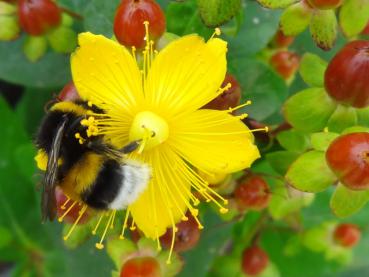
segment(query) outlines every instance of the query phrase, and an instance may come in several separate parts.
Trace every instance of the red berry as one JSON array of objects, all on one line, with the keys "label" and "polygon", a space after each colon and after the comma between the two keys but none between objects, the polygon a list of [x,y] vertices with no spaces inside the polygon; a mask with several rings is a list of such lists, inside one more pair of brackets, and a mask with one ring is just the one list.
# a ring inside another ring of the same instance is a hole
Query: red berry
[{"label": "red berry", "polygon": [[73,82],[71,81],[65,85],[61,91],[58,96],[58,100],[63,101],[71,101],[80,100],[80,97],[76,88]]},{"label": "red berry", "polygon": [[120,276],[123,277],[158,277],[162,276],[161,274],[160,265],[156,259],[152,257],[146,256],[148,257],[141,257],[133,258],[124,263],[121,269]]},{"label": "red berry", "polygon": [[269,260],[268,256],[265,251],[263,251],[260,247],[256,246],[252,246],[252,247],[247,248],[243,251],[242,258],[242,269],[245,274],[253,276],[257,275],[263,271],[267,266],[269,262]]},{"label": "red berry", "polygon": [[229,82],[231,85],[231,87],[216,98],[211,101],[204,106],[203,105],[203,109],[207,109],[226,110],[230,108],[236,107],[240,103],[241,95],[241,90],[240,86],[238,82],[233,75],[227,73],[223,82],[222,87],[226,86]]},{"label": "red berry", "polygon": [[322,9],[333,9],[337,8],[342,5],[343,1],[344,0],[308,0],[308,2],[313,8]]},{"label": "red berry", "polygon": [[346,247],[350,248],[354,246],[359,242],[361,236],[361,232],[357,225],[346,223],[344,223],[337,226],[334,232],[334,238],[337,243],[344,247]]},{"label": "red berry", "polygon": [[272,56],[270,60],[270,63],[277,73],[286,80],[293,76],[296,71],[297,71],[299,67],[299,63],[300,59],[298,55],[289,51],[279,51]]},{"label": "red berry", "polygon": [[[68,198],[66,196],[61,189],[57,187],[55,192],[57,209],[57,213],[58,217],[61,217],[70,208],[74,201],[72,200],[67,201]],[[82,207],[80,205],[76,204],[75,204],[71,210],[67,213],[63,219],[63,221],[67,223],[72,224],[76,221],[79,216],[79,213]],[[89,210],[86,210],[86,211],[82,216],[78,222],[78,224],[84,224],[91,218]]]},{"label": "red berry", "polygon": [[153,0],[122,0],[122,1],[117,10],[114,21],[114,32],[117,39],[120,43],[126,46],[134,46],[137,48],[143,48],[145,45],[145,29],[144,22],[149,21],[149,32],[150,38],[155,40],[162,36],[166,27],[165,16],[160,6]]},{"label": "red berry", "polygon": [[234,192],[236,201],[238,205],[241,210],[249,209],[254,210],[259,210],[263,209],[267,207],[270,199],[270,193],[268,185],[262,177],[256,175],[249,177],[238,186]]},{"label": "red berry", "polygon": [[18,0],[18,15],[20,24],[24,31],[30,34],[35,36],[42,35],[50,29],[57,26],[61,23],[61,11],[54,1],[48,0]]},{"label": "red berry", "polygon": [[369,105],[369,84],[368,79],[369,57],[369,41],[357,40],[358,41],[353,41],[347,44],[336,54],[329,64],[325,74],[325,87],[330,96],[338,102],[350,105],[357,108],[362,108]]},{"label": "red berry", "polygon": [[364,190],[369,188],[369,133],[361,132],[357,133],[352,133],[341,136],[334,140],[330,145],[326,153],[326,159],[329,166],[343,184],[350,189],[355,190]]},{"label": "red berry", "polygon": [[287,47],[292,44],[295,38],[294,36],[287,36],[279,29],[275,35],[273,40],[273,44],[274,44],[276,48],[283,48]]},{"label": "red berry", "polygon": [[[199,240],[200,236],[200,230],[197,222],[191,214],[187,213],[188,221],[182,221],[176,225],[177,229],[179,230],[175,233],[175,237],[174,250],[178,252],[183,252],[191,249],[196,246]],[[166,233],[160,237],[160,241],[163,247],[169,249],[171,245],[172,239],[172,235],[173,233],[172,228],[168,228]]]}]

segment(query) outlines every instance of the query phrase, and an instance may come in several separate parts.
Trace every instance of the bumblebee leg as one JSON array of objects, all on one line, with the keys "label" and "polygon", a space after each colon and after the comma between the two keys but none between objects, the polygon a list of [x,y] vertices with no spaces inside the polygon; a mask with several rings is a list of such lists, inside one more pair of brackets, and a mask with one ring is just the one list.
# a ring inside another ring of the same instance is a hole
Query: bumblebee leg
[{"label": "bumblebee leg", "polygon": [[123,147],[120,151],[124,154],[128,154],[134,151],[139,147],[140,143],[143,140],[136,140],[132,142]]}]

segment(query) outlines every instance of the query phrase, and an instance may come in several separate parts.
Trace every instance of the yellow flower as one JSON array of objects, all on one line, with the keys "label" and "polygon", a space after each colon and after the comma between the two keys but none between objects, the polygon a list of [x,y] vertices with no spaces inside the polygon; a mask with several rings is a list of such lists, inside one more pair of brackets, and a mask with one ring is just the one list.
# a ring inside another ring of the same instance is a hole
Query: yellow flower
[{"label": "yellow flower", "polygon": [[216,97],[229,87],[220,88],[226,72],[226,59],[227,43],[219,38],[212,38],[206,42],[197,35],[188,35],[172,42],[158,53],[153,50],[153,42],[149,41],[143,53],[143,65],[141,71],[138,65],[134,49],[131,53],[123,46],[102,36],[83,32],[79,37],[79,47],[72,56],[71,61],[73,80],[82,98],[102,108],[107,115],[103,118],[97,118],[98,133],[103,135],[117,147],[122,147],[133,140],[142,139],[141,148],[129,157],[143,161],[152,167],[152,179],[146,189],[133,204],[127,208],[138,228],[148,237],[156,239],[164,233],[168,227],[173,226],[180,220],[186,220],[185,214],[188,209],[196,218],[198,212],[196,207],[200,200],[191,192],[197,190],[197,194],[219,206],[221,212],[225,212],[226,200],[211,189],[198,172],[209,174],[225,174],[241,170],[250,166],[253,161],[259,157],[259,151],[254,144],[251,132],[240,120],[243,116],[234,116],[230,113],[234,110],[222,111],[199,109],[204,105]]}]

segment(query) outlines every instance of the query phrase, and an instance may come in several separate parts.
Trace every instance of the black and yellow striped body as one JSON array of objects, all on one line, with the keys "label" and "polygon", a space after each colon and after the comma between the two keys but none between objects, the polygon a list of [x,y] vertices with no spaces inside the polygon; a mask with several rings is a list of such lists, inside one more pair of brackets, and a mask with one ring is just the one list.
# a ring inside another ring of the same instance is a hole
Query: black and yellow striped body
[{"label": "black and yellow striped body", "polygon": [[[74,200],[84,202],[89,206],[96,209],[107,209],[109,205],[115,198],[121,184],[122,176],[121,166],[119,162],[115,160],[96,152],[90,147],[88,142],[102,143],[102,138],[99,136],[89,138],[85,136],[86,142],[81,145],[74,135],[77,133],[84,134],[87,128],[80,124],[81,120],[85,118],[90,107],[84,102],[60,102],[52,106],[40,126],[36,140],[37,147],[49,156],[53,146],[53,140],[56,135],[58,127],[62,122],[66,121],[63,135],[60,144],[59,158],[62,162],[58,165],[57,176],[57,184],[52,184],[59,186],[63,189],[64,193]],[[102,112],[100,109],[94,108],[93,112]]]}]

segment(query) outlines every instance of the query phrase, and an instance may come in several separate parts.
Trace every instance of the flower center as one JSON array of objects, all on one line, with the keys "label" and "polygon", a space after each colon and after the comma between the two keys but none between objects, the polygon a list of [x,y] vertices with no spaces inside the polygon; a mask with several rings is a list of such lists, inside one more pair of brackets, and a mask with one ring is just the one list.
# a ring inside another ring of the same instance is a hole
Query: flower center
[{"label": "flower center", "polygon": [[139,151],[140,153],[143,149],[147,150],[159,145],[164,142],[168,138],[169,132],[169,128],[167,122],[155,113],[148,111],[144,111],[137,114],[132,123],[129,135],[129,140],[132,141],[138,140],[142,140],[141,145]]}]

